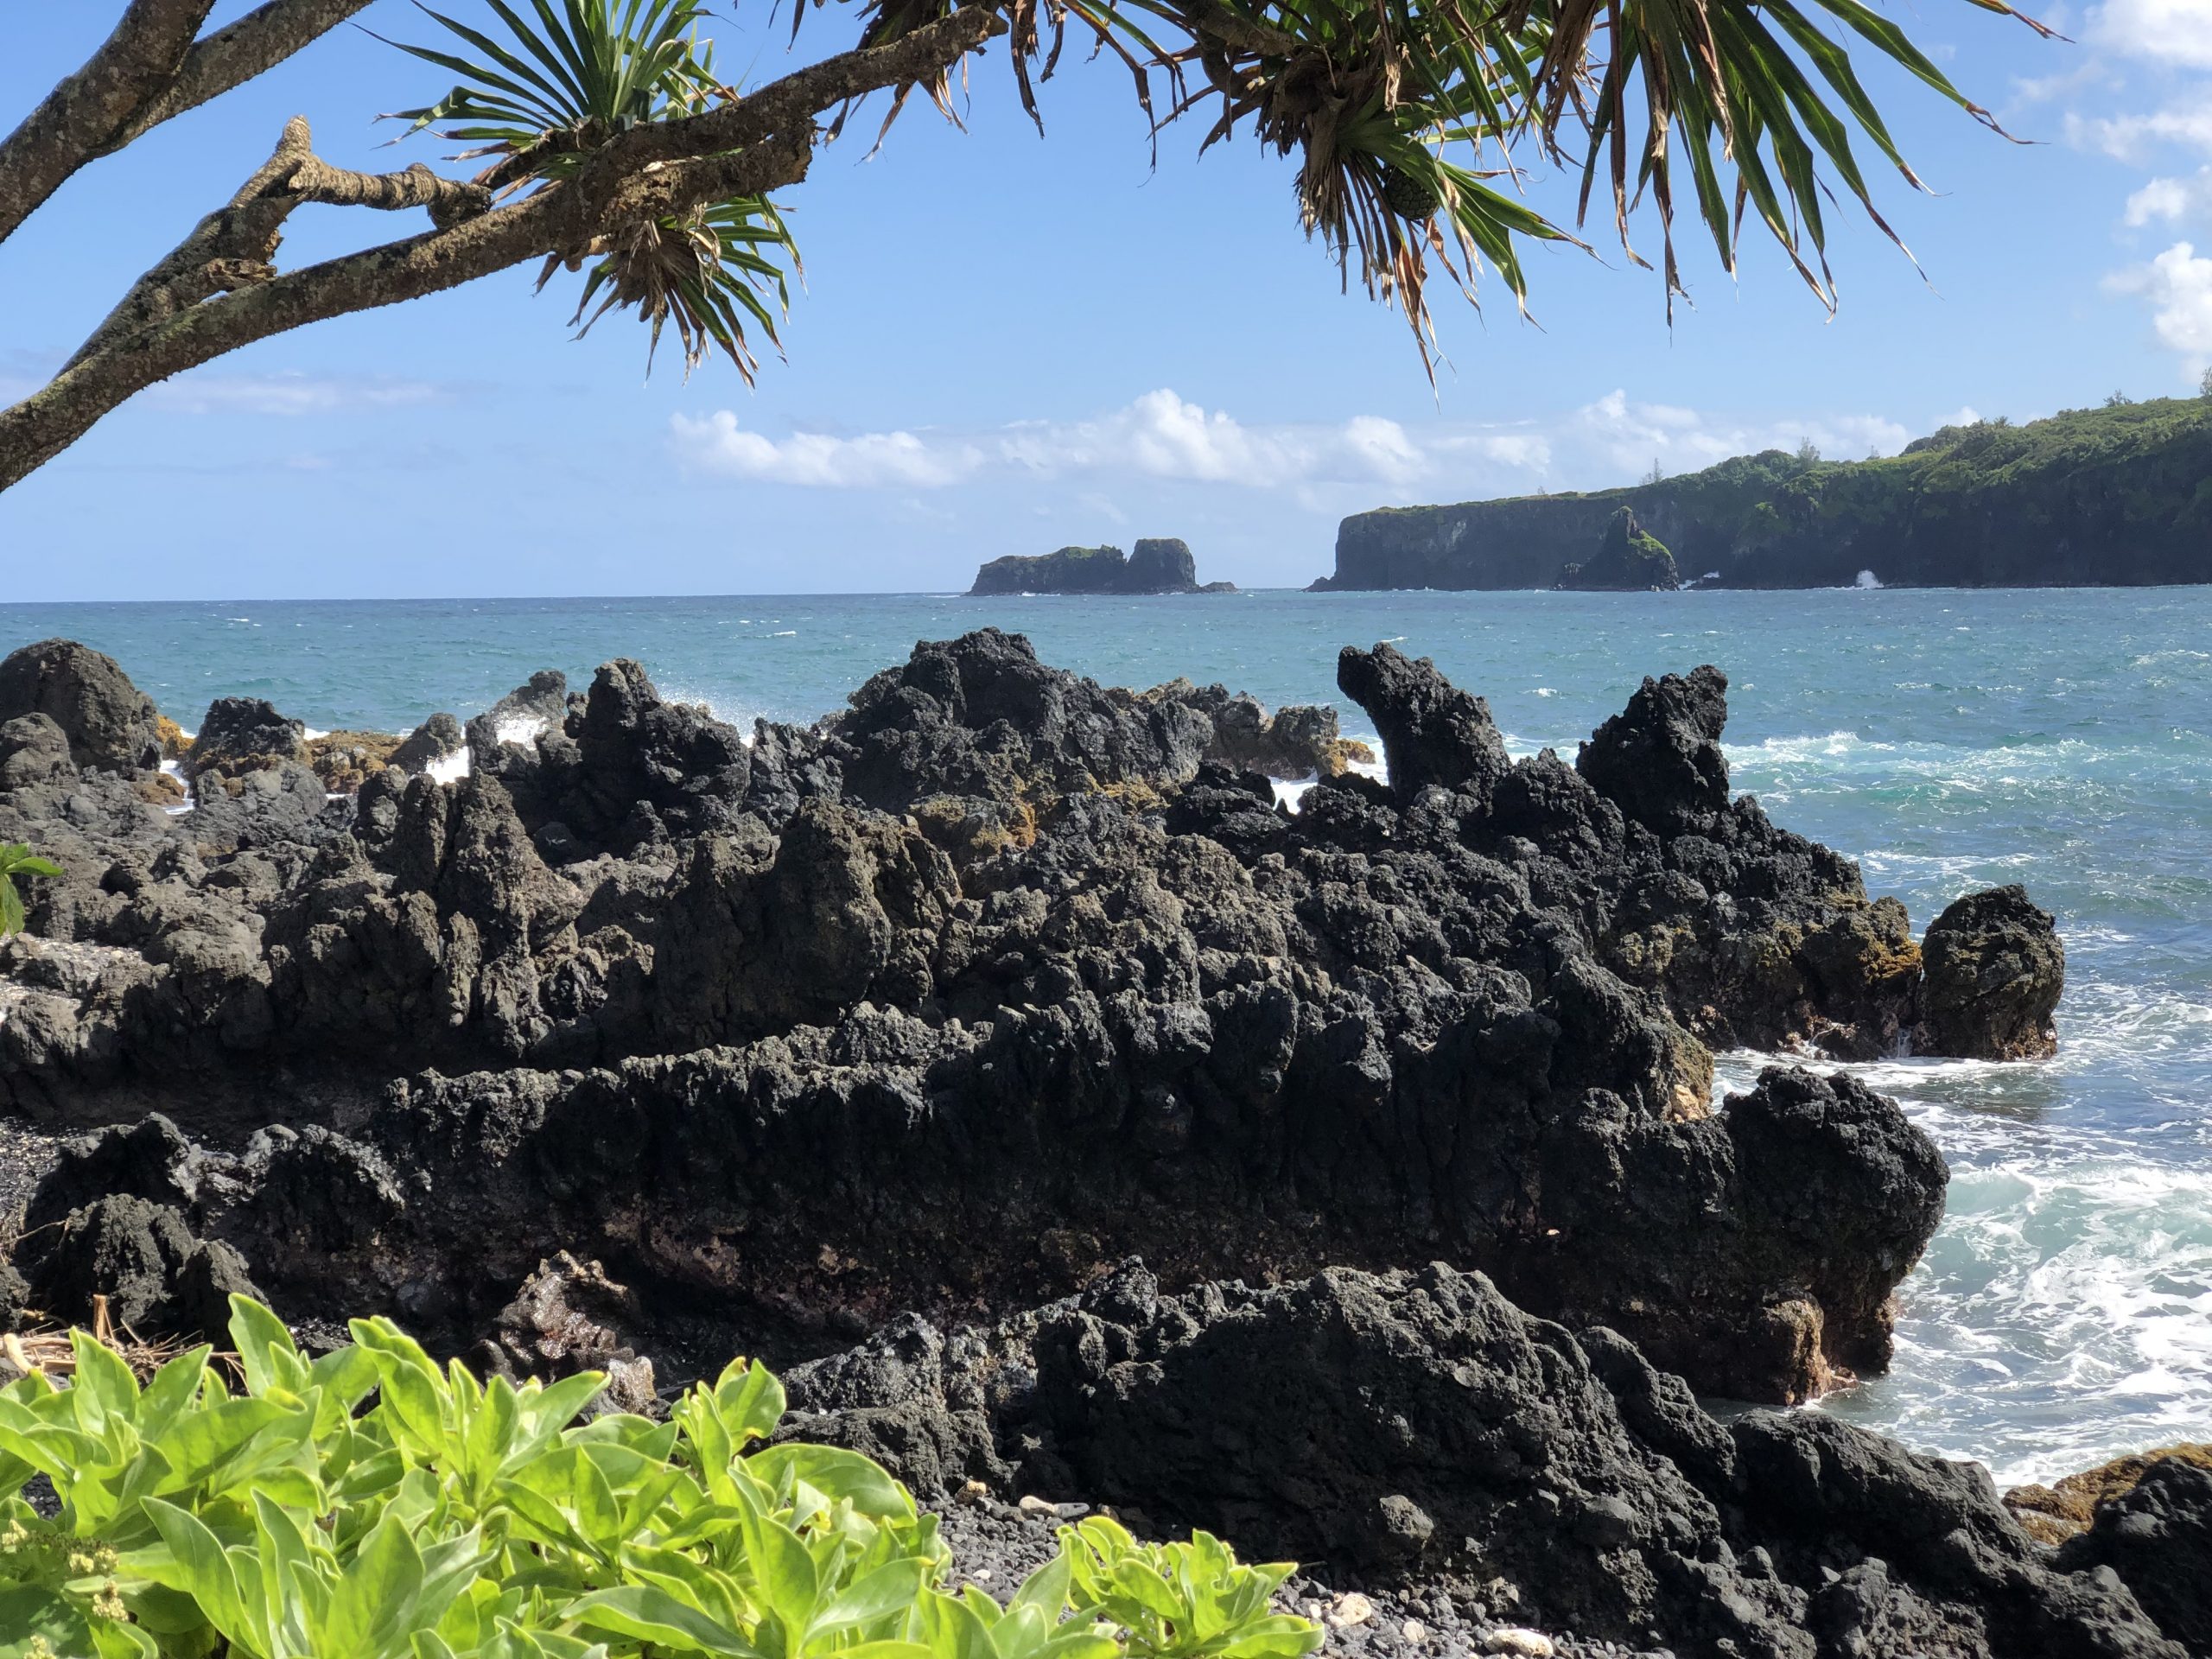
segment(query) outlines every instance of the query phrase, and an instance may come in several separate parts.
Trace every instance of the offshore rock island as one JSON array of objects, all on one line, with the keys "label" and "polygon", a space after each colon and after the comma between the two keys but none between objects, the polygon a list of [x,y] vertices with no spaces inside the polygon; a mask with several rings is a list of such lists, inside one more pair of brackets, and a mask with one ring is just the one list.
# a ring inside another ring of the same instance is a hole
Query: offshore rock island
[{"label": "offshore rock island", "polygon": [[[160,717],[112,660],[58,640],[0,664],[0,837],[30,842],[64,869],[29,890],[30,932],[0,944],[1,1173],[24,1198],[0,1274],[0,1326],[92,1312],[149,1336],[218,1331],[226,1294],[255,1290],[313,1343],[365,1313],[400,1315],[434,1347],[507,1375],[601,1370],[627,1410],[743,1351],[787,1369],[794,1434],[867,1450],[1012,1566],[1048,1536],[1029,1521],[1109,1503],[1135,1528],[1209,1527],[1249,1554],[1302,1560],[1347,1651],[1554,1652],[1595,1643],[1764,1658],[2184,1655],[2212,1479],[2162,1461],[2056,1552],[2025,1532],[1986,1477],[1821,1414],[1707,1414],[1693,1389],[1783,1406],[1890,1365],[1895,1291],[1938,1224],[1948,1173],[1937,1148],[1884,1096],[1785,1062],[1716,1108],[1711,1051],[1726,1044],[1801,1056],[2049,1054],[2064,963],[2051,918],[2016,887],[1962,896],[1916,938],[1903,906],[1730,788],[1719,670],[1645,680],[1575,754],[1510,759],[1484,702],[1387,645],[1340,653],[1337,683],[1382,737],[1387,782],[1344,766],[1333,709],[1263,709],[1217,687],[1116,690],[1046,665],[1022,638],[988,629],[918,647],[819,723],[738,728],[661,696],[639,663],[610,661],[580,694],[548,671],[477,719],[345,748],[365,781],[333,798],[296,723],[257,703],[213,713],[186,812],[160,804]],[[1291,812],[1269,772],[1316,778]]]},{"label": "offshore rock island", "polygon": [[1004,556],[980,566],[969,596],[1021,594],[1086,594],[1144,595],[1235,592],[1233,582],[1198,583],[1194,556],[1186,543],[1179,538],[1141,538],[1128,556],[1116,546],[1069,546],[1043,556]]},{"label": "offshore rock island", "polygon": [[1655,587],[1658,582],[1568,576],[1570,566],[1587,571],[1618,512],[1631,511],[1638,531],[1669,549],[1682,579],[1695,585],[1758,588],[1853,586],[1866,572],[1881,586],[2034,587],[2212,582],[2212,398],[2155,400],[2073,411],[2018,426],[1996,421],[1946,428],[1890,458],[1836,462],[1776,449],[1727,461],[1705,470],[1625,488],[1361,512],[1341,522],[1333,573],[1312,583],[1314,591]]}]

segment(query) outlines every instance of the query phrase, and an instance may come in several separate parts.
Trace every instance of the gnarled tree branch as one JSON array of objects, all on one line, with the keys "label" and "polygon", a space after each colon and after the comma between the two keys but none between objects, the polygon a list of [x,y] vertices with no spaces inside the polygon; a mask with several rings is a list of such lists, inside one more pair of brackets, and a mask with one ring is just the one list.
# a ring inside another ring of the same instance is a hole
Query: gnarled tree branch
[{"label": "gnarled tree branch", "polygon": [[486,212],[491,205],[490,193],[479,185],[442,178],[419,162],[399,173],[376,175],[334,168],[312,153],[309,124],[296,116],[288,124],[269,161],[255,172],[226,207],[205,217],[188,237],[140,277],[124,298],[65,365],[67,371],[142,329],[206,299],[271,276],[284,222],[297,207],[310,202],[390,209],[426,207],[441,229]]},{"label": "gnarled tree branch", "polygon": [[131,0],[112,33],[81,67],[60,83],[0,145],[0,241],[4,239],[73,173],[113,144],[144,105],[173,82],[213,0]]},{"label": "gnarled tree branch", "polygon": [[193,45],[166,90],[145,105],[97,155],[108,156],[155,127],[269,71],[370,4],[372,0],[270,0],[264,4]]},{"label": "gnarled tree branch", "polygon": [[[276,151],[234,196],[152,269],[50,385],[0,415],[0,490],[19,481],[141,390],[246,345],[316,321],[436,293],[538,257],[575,253],[621,225],[682,213],[704,201],[767,194],[805,177],[821,111],[853,96],[906,84],[954,62],[1006,25],[980,5],[962,10],[882,46],[858,48],[802,69],[716,113],[735,118],[702,128],[697,118],[634,130],[602,147],[575,176],[499,208],[480,209],[486,192],[415,168],[397,175],[351,175],[312,157],[305,121],[290,123]],[[270,267],[285,216],[304,200],[343,200],[378,207],[429,206],[448,221],[427,232],[279,275]],[[664,130],[685,134],[672,144]]]}]

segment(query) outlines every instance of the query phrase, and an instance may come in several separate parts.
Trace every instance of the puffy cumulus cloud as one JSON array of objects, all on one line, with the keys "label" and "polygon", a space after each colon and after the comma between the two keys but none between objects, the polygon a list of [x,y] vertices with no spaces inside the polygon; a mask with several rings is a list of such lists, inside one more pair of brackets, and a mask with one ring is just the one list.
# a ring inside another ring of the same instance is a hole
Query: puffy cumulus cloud
[{"label": "puffy cumulus cloud", "polygon": [[1622,483],[1642,474],[1655,459],[1669,474],[1767,448],[1793,448],[1806,439],[1840,459],[1897,449],[1910,435],[1897,423],[1879,416],[1845,415],[1758,422],[1716,417],[1688,407],[1634,401],[1618,390],[1558,419],[1491,426],[1441,425],[1416,429],[1371,414],[1329,423],[1253,423],[1157,390],[1096,419],[1021,422],[968,435],[925,429],[842,435],[804,432],[777,438],[743,428],[732,412],[673,418],[671,434],[678,461],[691,472],[804,487],[930,491],[988,480],[1065,480],[1093,497],[1109,480],[1129,479],[1280,492],[1313,512],[1344,511],[1346,501],[1452,499],[1558,484],[1577,487]]},{"label": "puffy cumulus cloud", "polygon": [[2212,69],[2212,0],[2107,0],[2092,16],[2088,36],[2093,45],[2119,54],[2145,58],[2164,64]]},{"label": "puffy cumulus cloud", "polygon": [[2127,198],[2123,220],[2129,228],[2140,228],[2158,222],[2171,224],[2185,221],[2212,220],[2212,166],[2186,178],[2154,178]]},{"label": "puffy cumulus cloud", "polygon": [[1111,474],[1264,489],[1343,484],[1408,486],[1433,470],[1440,455],[1462,444],[1499,465],[1541,470],[1549,456],[1543,446],[1518,438],[1454,435],[1425,445],[1395,421],[1365,414],[1338,423],[1248,423],[1161,388],[1097,418],[1071,422],[1021,422],[978,434],[897,431],[848,436],[802,433],[778,439],[745,429],[728,410],[702,418],[675,416],[671,428],[678,458],[694,471],[811,487],[942,488],[995,471],[1053,478],[1075,474]]},{"label": "puffy cumulus cloud", "polygon": [[2190,242],[2177,242],[2147,263],[2115,272],[2105,281],[2107,292],[2139,298],[2151,311],[2153,328],[2161,343],[2181,358],[2187,372],[2194,376],[2212,364],[2212,257],[2198,256]]},{"label": "puffy cumulus cloud", "polygon": [[734,412],[725,410],[700,419],[676,414],[671,423],[678,457],[690,470],[764,481],[823,488],[937,488],[956,484],[976,473],[983,457],[971,447],[938,440],[934,435],[900,430],[848,437],[818,433],[799,433],[777,440],[741,427]]}]

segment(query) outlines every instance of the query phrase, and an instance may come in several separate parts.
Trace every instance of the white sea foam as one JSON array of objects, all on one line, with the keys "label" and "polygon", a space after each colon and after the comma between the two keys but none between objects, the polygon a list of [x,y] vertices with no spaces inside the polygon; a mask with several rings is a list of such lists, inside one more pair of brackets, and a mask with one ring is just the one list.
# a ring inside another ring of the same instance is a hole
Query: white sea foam
[{"label": "white sea foam", "polygon": [[[1944,1218],[1923,1260],[1899,1288],[1898,1358],[1889,1374],[1825,1402],[1825,1408],[1888,1431],[1924,1449],[1986,1460],[2000,1485],[2050,1478],[2152,1445],[2212,1434],[2212,1171],[2194,1160],[2157,1159],[2134,1131],[2045,1123],[2049,1106],[2071,1087],[2067,1071],[2095,1062],[2079,1043],[2052,1064],[2019,1065],[1951,1059],[1904,1059],[1835,1067],[1895,1097],[1944,1153],[1952,1170]],[[1771,1057],[1739,1052],[1720,1056],[1716,1068],[1727,1090],[1746,1088]]]},{"label": "white sea foam", "polygon": [[[1300,810],[1305,796],[1314,785],[1317,778],[1310,775],[1296,779],[1271,779],[1275,802],[1294,812]],[[1346,770],[1388,785],[1387,763],[1378,759],[1370,762],[1347,761]],[[1354,734],[1354,741],[1363,742],[1379,756],[1382,749],[1380,740],[1372,734]]]},{"label": "white sea foam", "polygon": [[548,728],[550,722],[543,717],[532,715],[511,715],[496,722],[493,732],[499,743],[528,747],[535,741],[536,738]]},{"label": "white sea foam", "polygon": [[466,745],[451,753],[432,761],[427,768],[427,774],[438,784],[454,783],[470,774],[470,755]]},{"label": "white sea foam", "polygon": [[185,798],[181,803],[165,806],[162,810],[169,816],[179,816],[192,811],[195,805],[188,783],[184,776],[181,760],[166,759],[161,764],[161,772],[175,779],[181,787],[185,789]]}]

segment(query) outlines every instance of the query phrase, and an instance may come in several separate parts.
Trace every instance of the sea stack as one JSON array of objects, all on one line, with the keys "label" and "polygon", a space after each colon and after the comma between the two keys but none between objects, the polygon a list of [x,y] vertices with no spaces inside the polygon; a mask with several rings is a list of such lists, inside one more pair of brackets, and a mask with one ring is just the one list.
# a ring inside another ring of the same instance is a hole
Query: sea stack
[{"label": "sea stack", "polygon": [[1006,556],[982,564],[969,593],[973,596],[1028,594],[1144,595],[1235,591],[1230,582],[1198,583],[1193,554],[1181,538],[1141,538],[1128,555],[1116,546],[1069,546],[1043,556]]}]

